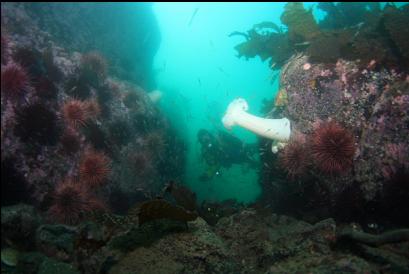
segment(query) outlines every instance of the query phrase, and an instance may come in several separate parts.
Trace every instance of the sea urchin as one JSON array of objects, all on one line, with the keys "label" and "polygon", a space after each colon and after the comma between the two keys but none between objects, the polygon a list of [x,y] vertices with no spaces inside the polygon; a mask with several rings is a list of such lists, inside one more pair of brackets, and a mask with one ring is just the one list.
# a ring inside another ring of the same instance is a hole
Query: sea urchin
[{"label": "sea urchin", "polygon": [[287,172],[290,178],[294,178],[303,175],[306,171],[307,167],[309,163],[309,154],[306,147],[305,142],[302,138],[292,138],[288,144],[285,147],[281,153],[280,158],[280,162],[283,167]]},{"label": "sea urchin", "polygon": [[70,179],[67,179],[56,186],[53,197],[53,203],[48,212],[48,213],[52,219],[60,223],[69,224],[76,224],[83,218],[84,214],[92,210],[92,208],[88,201],[88,197],[87,192],[79,183],[76,183]]},{"label": "sea urchin", "polygon": [[354,138],[351,132],[341,126],[335,122],[328,122],[320,125],[315,131],[312,136],[312,145],[311,149],[315,165],[323,172],[329,174],[340,174],[344,173],[351,168],[355,151]]},{"label": "sea urchin", "polygon": [[80,126],[84,126],[89,118],[90,118],[89,115],[88,111],[87,106],[83,101],[73,99],[68,101],[64,104],[62,109],[64,118],[67,124],[75,128],[77,128]]},{"label": "sea urchin", "polygon": [[88,150],[84,155],[81,160],[79,170],[81,180],[87,183],[91,187],[99,186],[102,185],[110,173],[111,169],[110,168],[110,160],[104,153],[98,152],[92,150]]},{"label": "sea urchin", "polygon": [[13,62],[9,62],[1,71],[1,92],[7,96],[12,97],[18,97],[23,95],[28,91],[32,89],[31,87],[30,78],[28,73],[25,68]]}]

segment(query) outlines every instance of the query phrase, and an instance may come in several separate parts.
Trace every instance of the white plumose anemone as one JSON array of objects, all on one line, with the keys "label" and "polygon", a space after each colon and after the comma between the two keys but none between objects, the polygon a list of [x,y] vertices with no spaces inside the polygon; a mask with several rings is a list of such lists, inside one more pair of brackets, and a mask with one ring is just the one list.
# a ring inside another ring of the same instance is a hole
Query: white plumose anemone
[{"label": "white plumose anemone", "polygon": [[[278,119],[269,119],[258,117],[247,112],[249,108],[248,104],[245,99],[241,98],[235,98],[229,105],[222,119],[223,124],[226,128],[230,130],[233,126],[237,125],[242,127],[260,136],[283,143],[287,142],[289,140],[291,132],[290,120],[286,118]],[[276,152],[277,148],[273,147],[273,152]]]}]

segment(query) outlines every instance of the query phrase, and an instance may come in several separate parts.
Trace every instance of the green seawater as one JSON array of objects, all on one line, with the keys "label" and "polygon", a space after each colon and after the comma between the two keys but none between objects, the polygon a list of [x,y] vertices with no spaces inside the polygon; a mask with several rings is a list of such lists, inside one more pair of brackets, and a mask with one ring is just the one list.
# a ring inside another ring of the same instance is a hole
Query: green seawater
[{"label": "green seawater", "polygon": [[[162,38],[159,50],[155,57],[154,66],[158,88],[164,95],[161,102],[161,107],[188,144],[185,184],[197,193],[199,200],[221,201],[225,199],[234,198],[242,202],[249,203],[256,200],[261,193],[256,169],[247,169],[241,165],[237,165],[232,168],[223,170],[222,175],[208,182],[201,182],[198,178],[206,166],[200,155],[200,145],[197,140],[197,132],[201,129],[207,129],[214,133],[218,130],[224,130],[221,119],[226,108],[234,98],[243,97],[249,104],[249,112],[256,115],[261,115],[262,99],[273,100],[278,92],[280,75],[273,82],[274,74],[267,60],[263,62],[259,57],[249,59],[239,58],[234,47],[245,39],[241,36],[228,36],[235,31],[244,32],[251,29],[255,24],[268,21],[274,23],[285,30],[285,26],[281,22],[280,17],[284,10],[285,2],[280,3],[155,3],[153,7],[159,24]],[[254,143],[258,140],[255,135],[240,128],[234,128],[231,133],[246,143]],[[304,3],[305,9],[313,8],[313,15],[318,21],[325,17],[325,12],[316,8],[317,3]]]},{"label": "green seawater", "polygon": [[[197,140],[197,132],[203,128],[214,133],[218,130],[224,130],[221,119],[228,104],[236,97],[243,97],[248,101],[251,113],[259,115],[263,99],[273,99],[278,89],[278,80],[271,84],[272,72],[267,61],[263,63],[258,57],[247,61],[243,58],[237,58],[234,46],[244,39],[240,37],[227,37],[233,31],[250,29],[255,23],[270,20],[280,25],[280,17],[285,3],[238,3],[234,4],[218,3],[155,3],[154,8],[162,35],[161,45],[155,59],[156,78],[159,88],[164,94],[161,105],[188,143],[188,151],[185,182],[198,196],[199,200],[220,201],[233,198],[246,203],[254,201],[261,193],[257,171],[242,165],[235,165],[231,168],[222,170],[222,174],[207,182],[201,182],[197,177],[206,169],[206,164],[200,157],[200,145]],[[231,133],[246,143],[254,143],[258,140],[255,135],[236,127]]]}]

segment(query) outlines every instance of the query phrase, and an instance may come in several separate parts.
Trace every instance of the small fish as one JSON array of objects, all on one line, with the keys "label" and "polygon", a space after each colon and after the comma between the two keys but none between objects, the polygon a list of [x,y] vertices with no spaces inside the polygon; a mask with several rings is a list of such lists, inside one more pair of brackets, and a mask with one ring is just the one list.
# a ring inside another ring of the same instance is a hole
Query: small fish
[{"label": "small fish", "polygon": [[195,17],[199,9],[199,7],[196,7],[189,21],[188,26],[190,27],[193,21],[193,20]]},{"label": "small fish", "polygon": [[201,87],[202,85],[201,80],[202,79],[198,78],[198,82]]}]

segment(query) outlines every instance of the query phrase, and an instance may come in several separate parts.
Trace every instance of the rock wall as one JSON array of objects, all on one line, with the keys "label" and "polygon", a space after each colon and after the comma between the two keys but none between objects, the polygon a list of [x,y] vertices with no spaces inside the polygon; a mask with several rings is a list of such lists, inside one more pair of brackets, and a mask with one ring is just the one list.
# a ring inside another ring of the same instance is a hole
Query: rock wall
[{"label": "rock wall", "polygon": [[[408,201],[409,190],[405,182],[408,181],[409,161],[408,155],[409,143],[408,139],[409,77],[406,72],[379,67],[374,60],[369,62],[366,67],[359,66],[356,62],[340,60],[332,64],[312,64],[306,55],[296,55],[281,69],[280,94],[285,94],[287,104],[283,107],[277,107],[273,110],[290,119],[293,125],[293,136],[288,145],[277,155],[265,156],[264,178],[269,194],[276,191],[269,184],[276,182],[279,187],[284,186],[285,191],[279,191],[272,196],[285,203],[289,210],[302,210],[325,208],[332,214],[348,219],[373,218],[383,221],[390,220],[400,223],[405,223],[406,219],[400,212],[409,208]],[[335,123],[330,138],[322,132],[323,125]],[[327,164],[333,161],[337,168]],[[289,200],[299,200],[290,205]],[[321,142],[328,137],[328,143]],[[321,157],[325,157],[325,161],[321,162]],[[283,175],[274,175],[284,171]],[[346,153],[347,148],[352,153]],[[288,199],[292,194],[294,199]],[[335,144],[332,149],[331,143]]]},{"label": "rock wall", "polygon": [[[27,37],[34,35],[33,29],[46,33],[56,43],[70,52],[74,51],[85,52],[96,50],[100,51],[108,60],[112,74],[126,80],[130,80],[149,91],[156,87],[152,73],[152,64],[153,58],[160,44],[160,31],[152,10],[150,3],[29,3],[2,3],[2,26],[10,33],[19,33]],[[42,43],[38,41],[30,41],[36,43]]]},{"label": "rock wall", "polygon": [[[184,176],[185,144],[176,134],[169,120],[150,99],[146,89],[154,85],[149,79],[152,75],[151,62],[159,43],[159,33],[150,6],[146,4],[130,4],[86,3],[82,4],[24,3],[2,3],[1,69],[1,147],[2,205],[9,205],[21,202],[31,202],[47,212],[51,220],[74,224],[84,217],[87,212],[101,209],[124,213],[134,202],[156,195],[169,180],[179,180]],[[121,59],[129,61],[127,65],[121,64]]]}]

